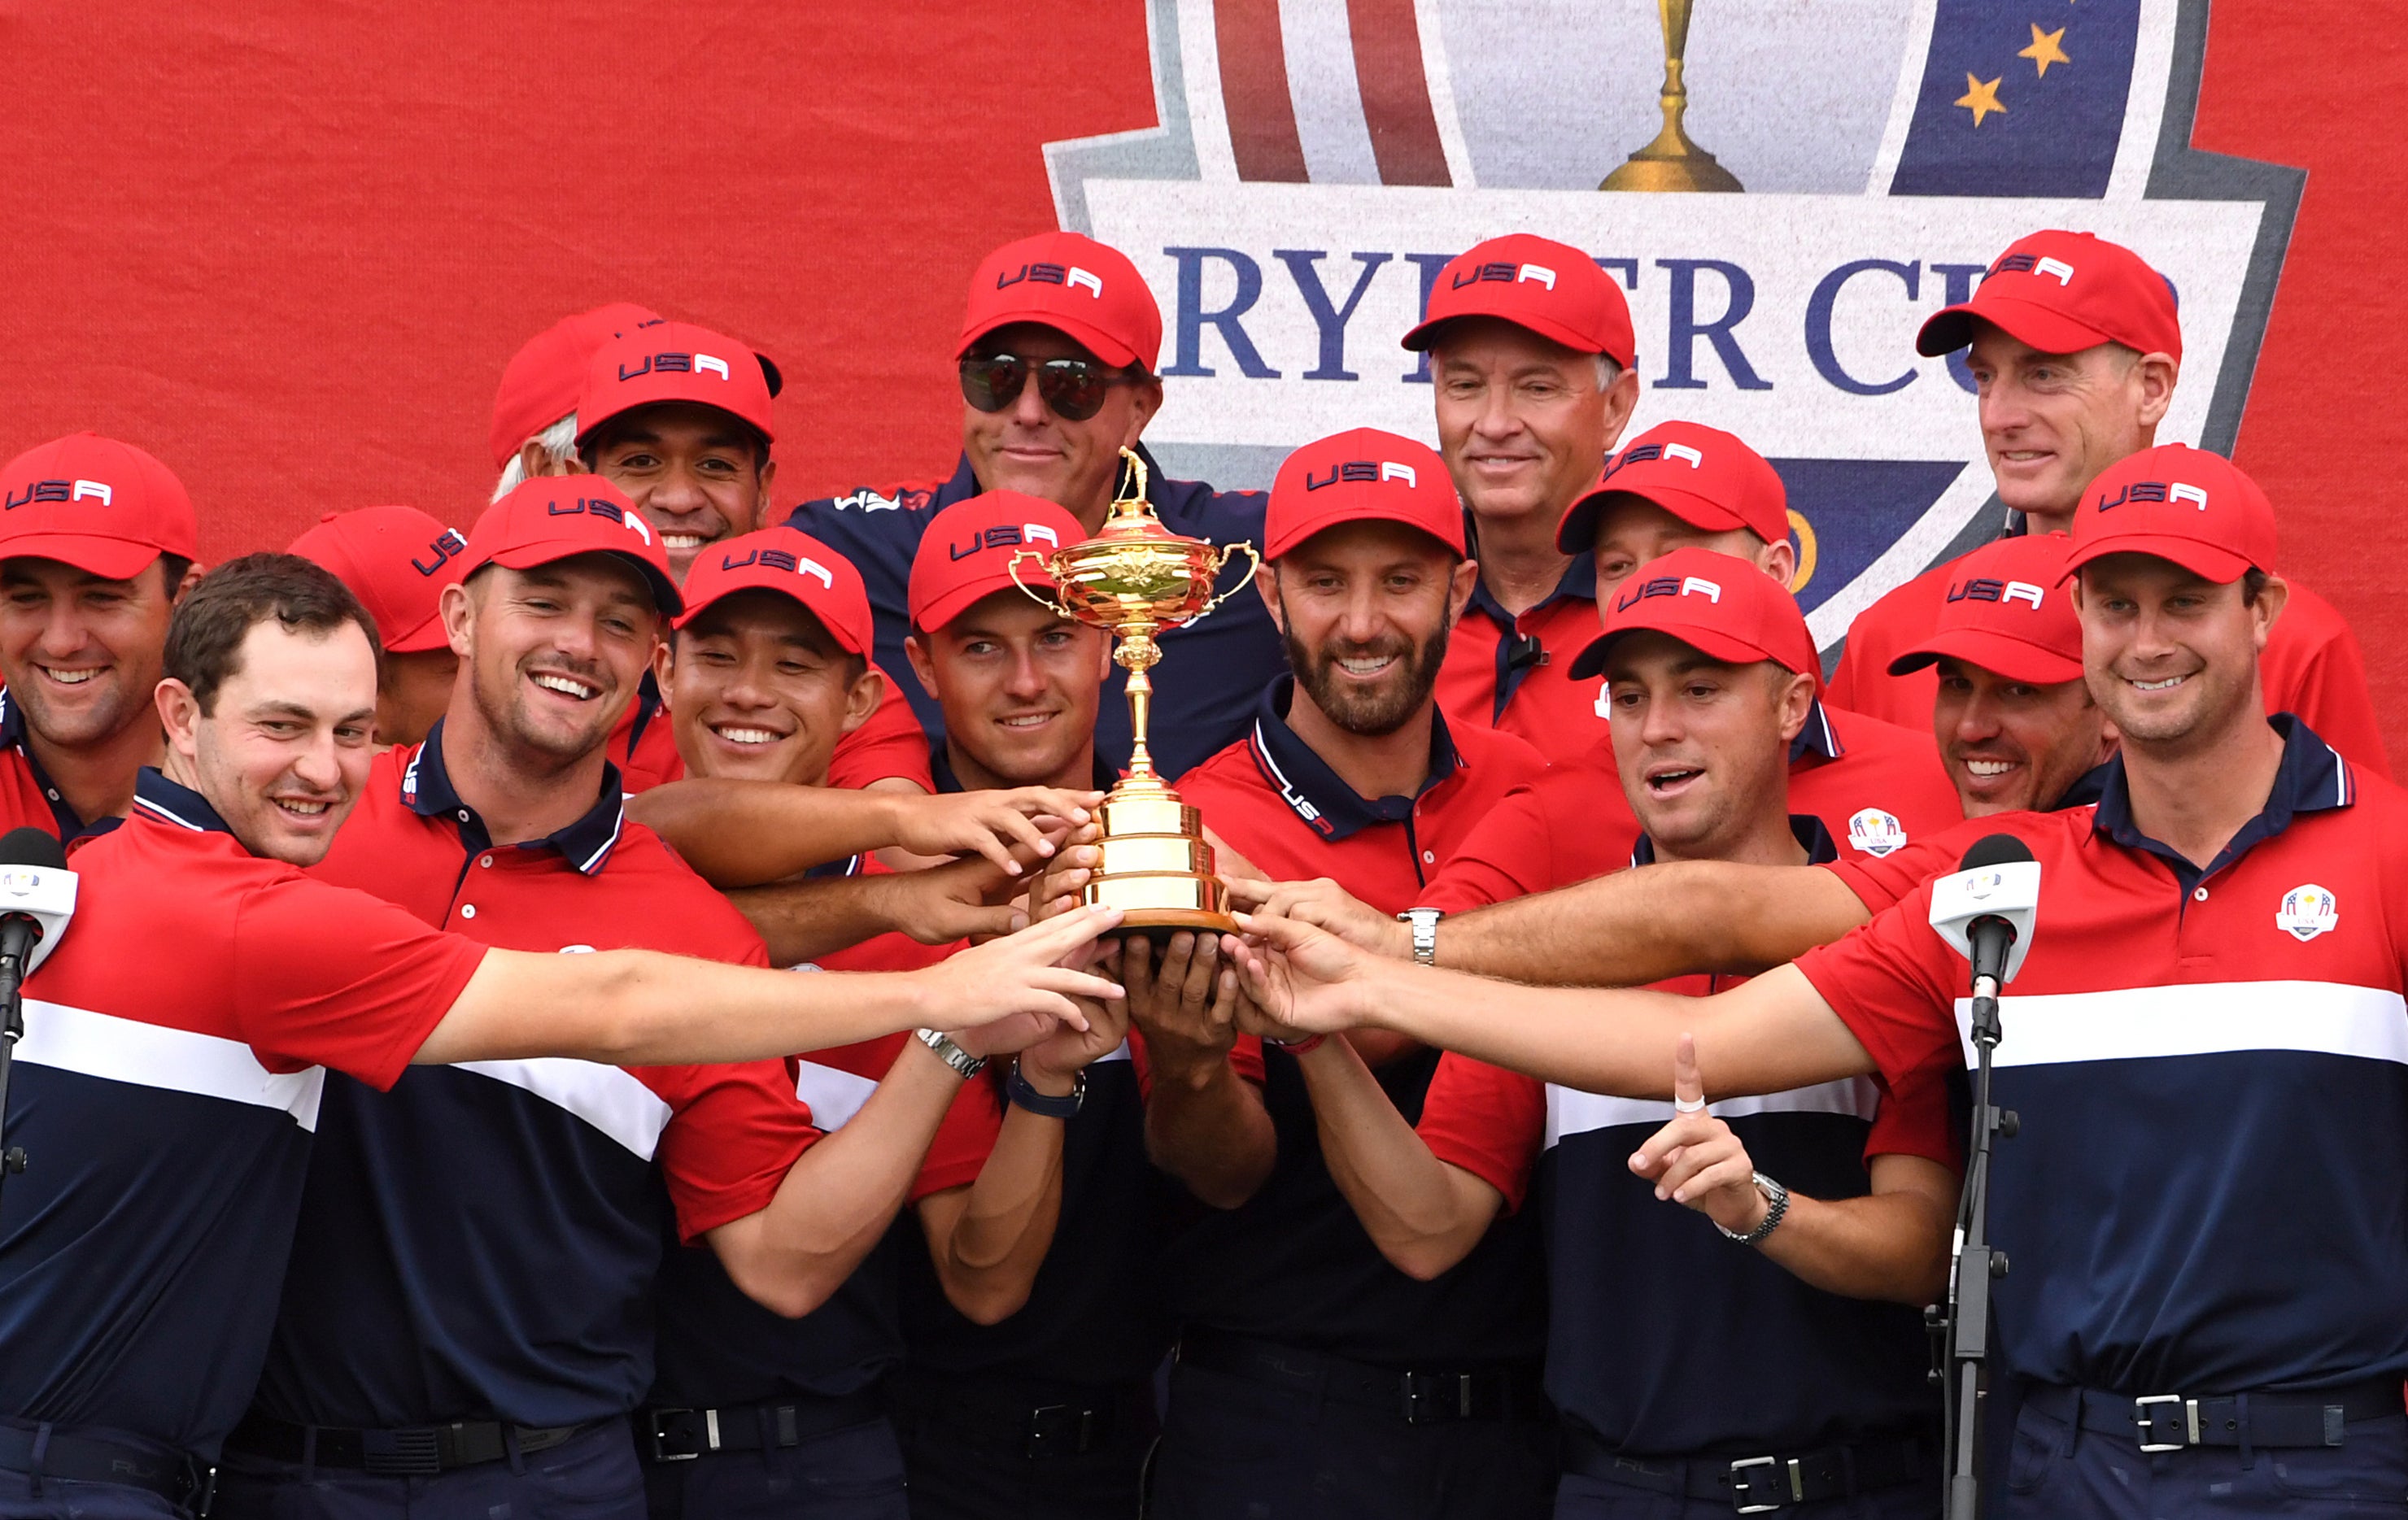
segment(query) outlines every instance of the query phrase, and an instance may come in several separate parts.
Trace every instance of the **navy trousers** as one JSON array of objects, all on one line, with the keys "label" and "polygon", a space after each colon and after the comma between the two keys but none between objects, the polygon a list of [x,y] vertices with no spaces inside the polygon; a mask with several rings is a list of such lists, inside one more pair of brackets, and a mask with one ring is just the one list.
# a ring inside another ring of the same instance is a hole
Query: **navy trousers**
[{"label": "navy trousers", "polygon": [[1540,1520],[1550,1513],[1556,1476],[1554,1419],[1465,1420],[1409,1425],[1397,1413],[1327,1400],[1182,1364],[1173,1369],[1168,1410],[1152,1486],[1149,1520]]},{"label": "navy trousers", "polygon": [[221,1468],[211,1520],[646,1520],[645,1488],[630,1429],[625,1421],[612,1420],[542,1452],[422,1477],[389,1477],[339,1469],[313,1468],[231,1454]]},{"label": "navy trousers", "polygon": [[2009,1465],[2003,1483],[1990,1483],[1989,1520],[2180,1520],[2184,1517],[2331,1517],[2408,1513],[2408,1414],[2395,1413],[2346,1425],[2343,1446],[2260,1449],[2244,1455],[2240,1448],[2211,1447],[2145,1455],[2129,1437],[2078,1428],[2026,1405],[2016,1414]]},{"label": "navy trousers", "polygon": [[0,1469],[0,1520],[190,1520],[185,1513],[150,1490],[130,1485],[45,1478],[36,1496],[35,1480],[22,1472]]},{"label": "navy trousers", "polygon": [[882,1418],[806,1438],[792,1447],[706,1453],[692,1460],[648,1464],[646,1473],[652,1520],[909,1520],[903,1458],[894,1428]]}]

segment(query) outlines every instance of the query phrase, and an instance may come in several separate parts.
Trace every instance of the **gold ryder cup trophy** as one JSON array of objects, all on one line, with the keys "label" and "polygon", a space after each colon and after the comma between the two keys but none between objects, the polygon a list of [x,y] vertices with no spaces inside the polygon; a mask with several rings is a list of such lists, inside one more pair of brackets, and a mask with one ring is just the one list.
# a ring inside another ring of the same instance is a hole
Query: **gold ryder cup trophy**
[{"label": "gold ryder cup trophy", "polygon": [[1657,0],[1667,69],[1659,96],[1663,124],[1657,136],[1633,153],[1599,184],[1602,191],[1738,192],[1743,188],[1735,177],[1686,135],[1683,121],[1689,99],[1684,78],[1685,50],[1693,0]]},{"label": "gold ryder cup trophy", "polygon": [[[1126,689],[1134,742],[1128,773],[1107,795],[1101,806],[1101,864],[1083,891],[1086,903],[1123,909],[1125,927],[1157,938],[1178,930],[1234,932],[1225,888],[1214,873],[1214,849],[1203,840],[1200,816],[1155,774],[1148,743],[1152,686],[1148,671],[1162,659],[1155,634],[1199,619],[1251,581],[1261,561],[1251,543],[1221,548],[1167,531],[1147,502],[1147,467],[1132,449],[1121,450],[1132,481],[1128,495],[1113,500],[1104,527],[1094,537],[1046,555],[1025,548],[1010,562],[1013,578],[1029,596],[1061,615],[1109,632],[1114,639],[1113,661],[1128,672]],[[1250,562],[1246,576],[1227,593],[1213,595],[1219,574],[1231,554],[1243,551]],[[1051,598],[1020,579],[1024,559],[1044,563],[1056,585]]]}]

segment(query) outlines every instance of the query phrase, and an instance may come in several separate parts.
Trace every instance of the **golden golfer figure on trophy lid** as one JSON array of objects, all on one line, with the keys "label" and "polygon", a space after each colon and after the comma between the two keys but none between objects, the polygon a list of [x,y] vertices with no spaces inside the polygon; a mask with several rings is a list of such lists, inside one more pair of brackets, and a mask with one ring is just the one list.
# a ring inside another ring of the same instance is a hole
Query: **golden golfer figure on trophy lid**
[{"label": "golden golfer figure on trophy lid", "polygon": [[1664,123],[1657,136],[1633,153],[1598,187],[1605,191],[1739,192],[1742,188],[1738,179],[1687,136],[1683,124],[1688,99],[1684,78],[1684,55],[1693,0],[1657,0],[1667,67],[1660,96]]},{"label": "golden golfer figure on trophy lid", "polygon": [[[1126,689],[1134,742],[1128,774],[1109,791],[1101,806],[1101,861],[1082,894],[1087,904],[1122,908],[1125,927],[1158,940],[1178,930],[1235,932],[1224,885],[1214,873],[1214,848],[1204,840],[1199,810],[1183,803],[1154,771],[1148,740],[1153,685],[1148,672],[1161,660],[1158,632],[1193,622],[1250,584],[1261,561],[1252,544],[1240,542],[1222,548],[1168,532],[1147,502],[1147,467],[1132,449],[1121,449],[1131,484],[1111,505],[1107,522],[1094,537],[1047,554],[1023,548],[1009,564],[1014,580],[1027,595],[1059,614],[1111,633],[1113,661],[1128,672]],[[1020,579],[1023,560],[1043,562],[1056,585],[1051,598]],[[1248,556],[1247,575],[1226,593],[1213,594],[1219,575],[1232,554]]]}]

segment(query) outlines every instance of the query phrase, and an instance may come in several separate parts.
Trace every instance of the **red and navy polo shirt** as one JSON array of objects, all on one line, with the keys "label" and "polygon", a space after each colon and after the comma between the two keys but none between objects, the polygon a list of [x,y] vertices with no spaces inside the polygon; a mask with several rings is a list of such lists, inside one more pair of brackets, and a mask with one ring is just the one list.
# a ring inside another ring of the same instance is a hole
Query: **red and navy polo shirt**
[{"label": "red and navy polo shirt", "polygon": [[[2360,648],[2345,618],[2328,601],[2297,582],[2288,580],[2289,597],[2262,653],[2260,672],[2267,712],[2299,714],[2356,763],[2387,775],[2387,765]],[[1830,677],[1828,694],[1834,703],[1904,727],[1926,729],[1932,720],[1938,679],[1935,666],[1896,676],[1887,674],[1890,662],[1931,635],[1956,572],[1953,559],[1890,590],[1852,620],[1840,662]]]},{"label": "red and navy polo shirt", "polygon": [[[880,704],[861,727],[840,737],[830,758],[828,785],[857,789],[890,776],[909,780],[927,790],[932,788],[926,766],[926,741],[897,682],[886,675]],[[633,703],[609,738],[608,752],[630,794],[682,778],[686,773],[655,676],[647,670]]]},{"label": "red and navy polo shirt", "polygon": [[37,827],[67,842],[75,839],[88,828],[42,768],[31,746],[22,708],[5,689],[0,689],[0,833],[20,827]]},{"label": "red and navy polo shirt", "polygon": [[25,989],[24,1024],[8,1094],[7,1133],[33,1163],[0,1193],[0,1418],[131,1435],[213,1460],[248,1402],[265,1354],[326,1077],[322,1062],[373,1088],[393,1085],[471,977],[485,947],[434,930],[387,902],[312,880],[292,866],[250,855],[201,796],[144,769],[128,823],[75,849],[80,898],[73,925]]},{"label": "red and navy polo shirt", "polygon": [[1498,729],[1522,739],[1552,762],[1577,761],[1606,733],[1606,718],[1601,709],[1602,678],[1574,680],[1568,675],[1572,661],[1598,632],[1594,554],[1584,551],[1574,556],[1553,592],[1517,616],[1507,612],[1483,581],[1477,582],[1465,614],[1454,627],[1436,689],[1439,703],[1457,732],[1474,726]]},{"label": "red and navy polo shirt", "polygon": [[[1155,763],[1172,780],[1243,732],[1261,684],[1286,666],[1283,646],[1267,607],[1252,589],[1233,595],[1246,571],[1240,556],[1221,575],[1217,589],[1229,599],[1208,616],[1159,634],[1165,667],[1156,679],[1150,737]],[[806,502],[786,521],[842,553],[863,575],[876,624],[876,662],[886,671],[910,671],[903,645],[910,631],[907,594],[910,568],[923,535],[942,526],[944,508],[980,494],[982,489],[965,454],[949,480],[856,490],[846,495]],[[1149,470],[1147,498],[1168,531],[1220,546],[1261,540],[1268,495],[1254,491],[1221,492],[1203,483],[1170,480],[1140,445]],[[1126,766],[1133,745],[1124,693],[1127,673],[1114,665],[1105,678],[1096,724],[1096,750],[1114,771]],[[943,736],[942,710],[914,680],[902,688],[931,742]]]},{"label": "red and navy polo shirt", "polygon": [[[2408,792],[2358,773],[2302,722],[2274,718],[2286,746],[2266,804],[2203,869],[2140,831],[2118,759],[2094,808],[1994,820],[2029,845],[2042,868],[2041,898],[2027,960],[2002,999],[1994,1090],[2022,1122],[1994,1160],[1990,1234],[2014,1268],[1994,1289],[2001,1363],[2014,1376],[2135,1395],[2324,1387],[2408,1373]],[[1928,926],[1928,885],[1842,940],[1801,958],[1797,966],[1861,1042],[1891,1087],[1966,1062],[1967,964]]]},{"label": "red and navy polo shirt", "polygon": [[[1965,854],[1980,840],[2000,831],[2001,821],[2010,815],[1991,815],[1964,820],[1955,826],[1918,837],[1897,850],[1877,857],[1861,855],[1829,862],[1827,868],[1841,878],[1873,915],[1885,911],[1930,878],[1956,871]],[[2100,801],[2111,767],[2104,761],[2077,779],[2046,813],[2088,807]]]},{"label": "red and navy polo shirt", "polygon": [[[652,1381],[652,1290],[672,1208],[677,1237],[686,1241],[766,1207],[815,1130],[781,1062],[627,1069],[562,1058],[474,1062],[413,1071],[383,1095],[339,1077],[328,1082],[294,1257],[258,1404],[269,1415],[299,1423],[376,1428],[494,1418],[536,1426],[572,1426],[634,1409]],[[542,841],[498,847],[447,777],[440,722],[422,746],[380,756],[363,797],[315,875],[374,891],[423,920],[510,950],[570,953],[633,946],[758,966],[767,959],[757,934],[649,831],[621,817],[619,776],[609,767],[593,807]]]},{"label": "red and navy polo shirt", "polygon": [[[1450,1053],[1442,1057],[1416,1129],[1434,1155],[1494,1186],[1516,1212],[1535,1186],[1550,1264],[1547,1389],[1564,1421],[1607,1449],[1643,1457],[1777,1453],[1926,1432],[1938,1419],[1939,1401],[1928,1380],[1930,1343],[1919,1312],[1904,1306],[1842,1298],[1812,1286],[1759,1252],[1734,1249],[1703,1215],[1655,1198],[1653,1184],[1629,1171],[1629,1155],[1675,1115],[1670,1102],[1607,1097],[1552,1084]],[[1935,1075],[1885,1098],[1870,1078],[1845,1079],[1756,1098],[1722,1099],[1710,1106],[1740,1137],[1756,1167],[1803,1196],[1832,1201],[1869,1194],[1871,1157],[1904,1153],[1958,1165],[1944,1084]],[[1793,815],[1792,830],[1815,863],[1833,859],[1834,844],[1817,817]],[[1657,984],[1657,990],[1706,997],[1728,980],[1698,975]],[[1653,861],[1652,841],[1641,837],[1629,864]]]},{"label": "red and navy polo shirt", "polygon": [[[647,1403],[674,1408],[717,1408],[798,1399],[846,1397],[872,1386],[901,1365],[905,1350],[897,1300],[897,1270],[909,1257],[900,1231],[891,1230],[826,1301],[805,1316],[790,1319],[773,1314],[737,1289],[712,1250],[669,1243],[655,1291],[658,1370]],[[832,1134],[856,1116],[912,1038],[907,1031],[802,1056],[787,1061],[796,1090],[819,1131]],[[911,1198],[972,1182],[984,1159],[978,1112],[992,1101],[974,1081],[955,1101],[921,1166]],[[887,933],[794,969],[797,971],[907,971],[935,964],[960,945],[925,946],[899,933]],[[835,863],[830,874],[882,874],[874,855]],[[915,724],[910,731],[915,746],[923,744]]]},{"label": "red and navy polo shirt", "polygon": [[[1545,774],[1502,799],[1416,902],[1455,913],[1562,887],[1622,867],[1641,832],[1622,788],[1609,733],[1576,762],[1556,761]],[[1930,738],[1817,702],[1790,750],[1789,805],[1821,818],[1845,860],[1879,859],[1962,820],[1958,801]]]},{"label": "red and navy polo shirt", "polygon": [[[1277,1134],[1277,1163],[1260,1190],[1238,1210],[1207,1212],[1169,1243],[1163,1266],[1170,1306],[1181,1322],[1311,1348],[1381,1366],[1433,1371],[1539,1360],[1544,1346],[1545,1314],[1539,1235],[1525,1219],[1502,1220],[1459,1265],[1428,1283],[1412,1280],[1382,1257],[1326,1170],[1312,1101],[1295,1057],[1243,1037],[1230,1058],[1242,1075],[1260,1066],[1264,1101]],[[1281,676],[1260,701],[1251,735],[1182,778],[1180,792],[1229,845],[1278,880],[1326,875],[1384,913],[1408,907],[1497,798],[1541,769],[1538,755],[1515,737],[1476,726],[1456,732],[1433,709],[1428,777],[1417,795],[1362,799],[1287,725],[1293,678]],[[1417,1119],[1440,1053],[1424,1048],[1381,1065],[1373,1074],[1407,1120]]]}]

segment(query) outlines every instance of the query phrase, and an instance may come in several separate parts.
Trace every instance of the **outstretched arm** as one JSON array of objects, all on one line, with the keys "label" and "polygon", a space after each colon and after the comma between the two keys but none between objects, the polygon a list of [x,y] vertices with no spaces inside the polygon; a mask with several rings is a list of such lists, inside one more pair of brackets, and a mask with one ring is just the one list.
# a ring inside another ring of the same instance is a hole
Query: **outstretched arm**
[{"label": "outstretched arm", "polygon": [[964,1030],[1022,1014],[1056,1017],[1080,1028],[1086,1022],[1072,998],[1119,996],[1117,984],[1057,962],[1083,963],[1088,945],[1119,921],[1117,911],[1081,909],[919,970],[900,973],[830,973],[807,976],[637,950],[563,956],[491,949],[412,1059],[421,1064],[563,1055],[618,1065],[699,1064],[769,1058],[854,1043],[917,1027]]},{"label": "outstretched arm", "polygon": [[665,837],[705,880],[724,889],[777,882],[823,863],[893,845],[925,857],[979,853],[1010,874],[1023,874],[1010,853],[1015,845],[1042,857],[1054,849],[1038,820],[1082,823],[1101,795],[1043,787],[927,796],[913,790],[860,790],[722,778],[691,777],[628,797],[625,812]]},{"label": "outstretched arm", "polygon": [[[1444,918],[1436,935],[1439,966],[1540,985],[1638,987],[1688,973],[1754,973],[1836,940],[1870,917],[1863,903],[1837,874],[1820,868],[1694,861],[1646,865]],[[1350,897],[1329,881],[1268,884],[1232,880],[1231,894],[1241,907],[1277,913],[1322,927],[1366,950],[1397,959],[1411,958],[1410,928]]]}]

